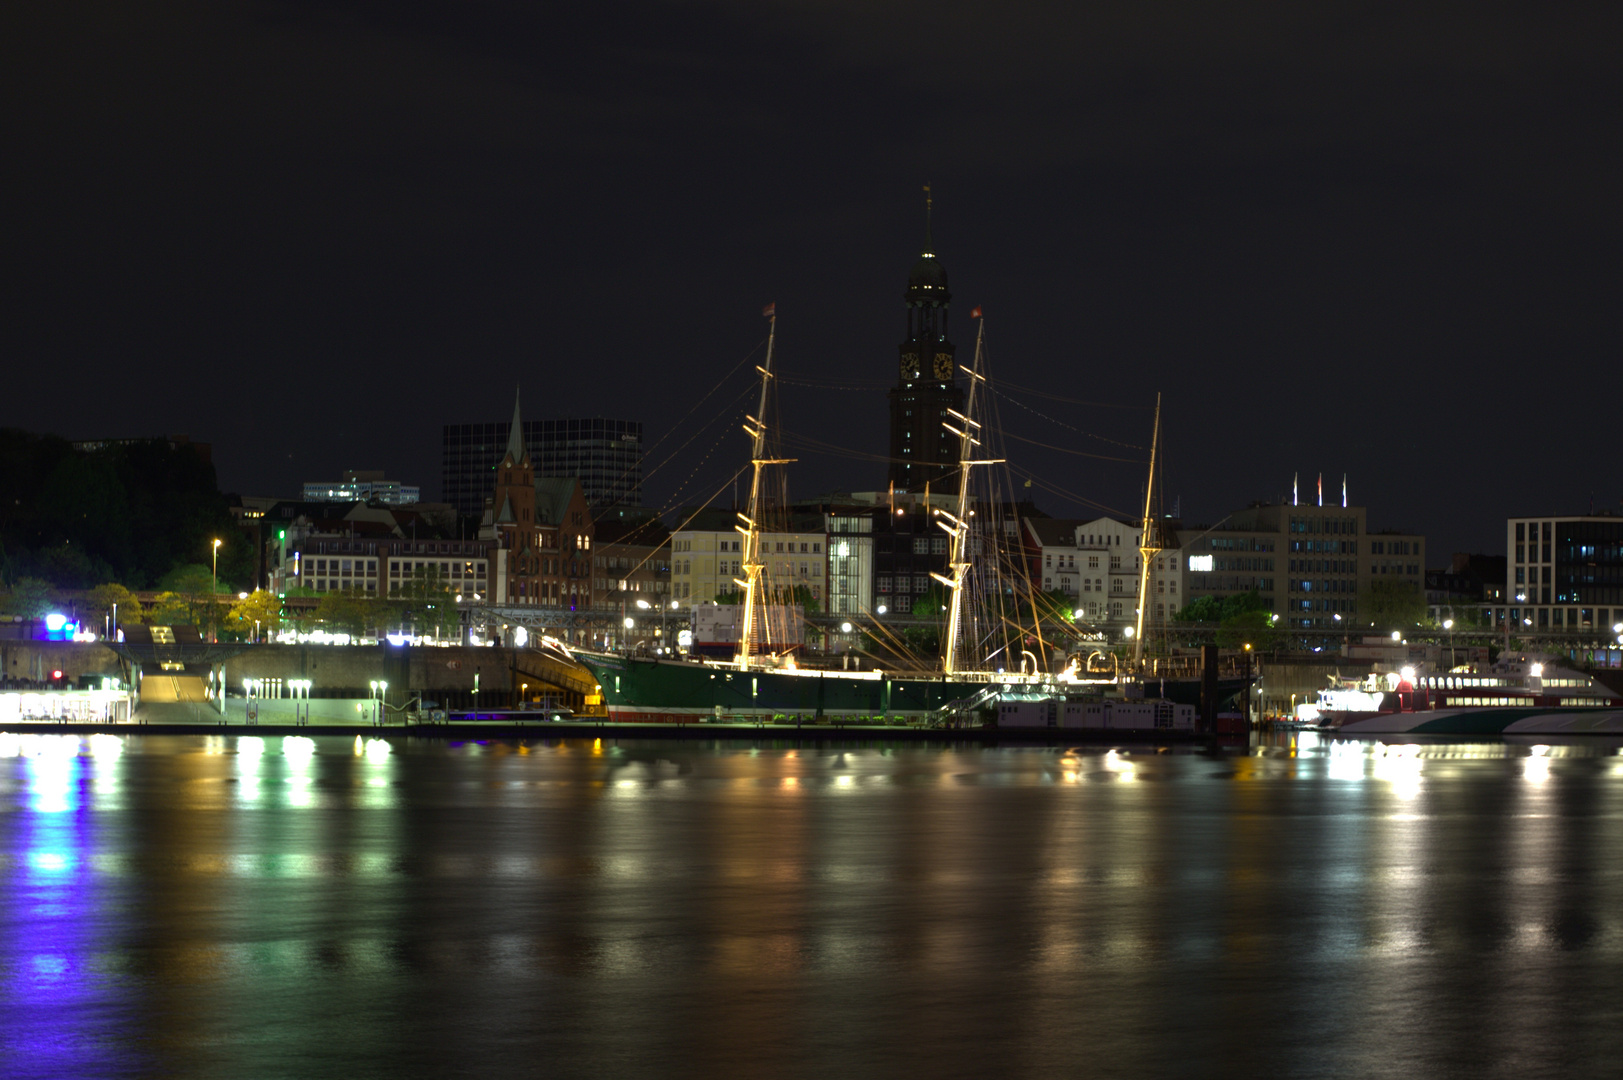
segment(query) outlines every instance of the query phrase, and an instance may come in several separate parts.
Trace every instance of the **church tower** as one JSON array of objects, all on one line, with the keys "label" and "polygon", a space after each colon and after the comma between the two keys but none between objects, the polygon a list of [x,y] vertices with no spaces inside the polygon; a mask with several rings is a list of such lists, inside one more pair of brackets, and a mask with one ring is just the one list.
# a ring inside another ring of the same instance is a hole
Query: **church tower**
[{"label": "church tower", "polygon": [[506,451],[496,469],[493,491],[487,506],[481,537],[500,541],[493,578],[497,602],[524,604],[536,603],[540,590],[541,561],[537,552],[539,533],[535,514],[536,490],[533,464],[524,435],[517,390]]},{"label": "church tower", "polygon": [[956,491],[957,441],[941,426],[950,408],[963,412],[963,391],[957,383],[954,349],[947,332],[950,301],[947,274],[933,250],[930,225],[931,199],[926,185],[926,233],[924,249],[910,272],[904,299],[907,316],[907,336],[900,346],[898,384],[887,392],[890,414],[889,483],[897,492]]}]

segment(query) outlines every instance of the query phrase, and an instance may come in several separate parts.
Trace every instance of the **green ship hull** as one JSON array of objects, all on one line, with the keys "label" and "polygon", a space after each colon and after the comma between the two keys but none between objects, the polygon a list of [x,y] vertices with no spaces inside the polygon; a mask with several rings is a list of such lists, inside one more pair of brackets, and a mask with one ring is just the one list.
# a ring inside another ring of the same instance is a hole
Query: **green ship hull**
[{"label": "green ship hull", "polygon": [[[591,672],[602,692],[609,720],[625,722],[695,722],[701,719],[821,719],[894,718],[923,719],[950,704],[968,700],[988,689],[1059,690],[1063,687],[996,675],[913,675],[816,669],[738,671],[725,666],[688,661],[624,656],[575,650],[572,657]],[[1162,692],[1168,700],[1198,705],[1199,682],[1181,681],[1150,681],[1145,690]],[[1220,699],[1239,693],[1246,682],[1230,678],[1219,683]]]}]

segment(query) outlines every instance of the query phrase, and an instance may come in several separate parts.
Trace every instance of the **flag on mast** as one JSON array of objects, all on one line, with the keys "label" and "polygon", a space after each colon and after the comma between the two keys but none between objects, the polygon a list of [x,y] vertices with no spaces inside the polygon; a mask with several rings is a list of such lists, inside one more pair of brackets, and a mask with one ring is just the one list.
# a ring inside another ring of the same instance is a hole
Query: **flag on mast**
[{"label": "flag on mast", "polygon": [[1347,481],[1347,474],[1344,472],[1343,483],[1343,490],[1342,495],[1343,499],[1341,507],[1346,508],[1348,504]]},{"label": "flag on mast", "polygon": [[983,317],[981,306],[977,306],[972,309],[970,317],[978,319]]},{"label": "flag on mast", "polygon": [[775,302],[766,304],[762,311],[763,317],[775,317]]},{"label": "flag on mast", "polygon": [[1322,472],[1318,475],[1317,494],[1317,503],[1321,508],[1323,505],[1323,485]]},{"label": "flag on mast", "polygon": [[1299,505],[1298,496],[1298,491],[1299,473],[1293,473],[1292,500],[1292,506]]}]

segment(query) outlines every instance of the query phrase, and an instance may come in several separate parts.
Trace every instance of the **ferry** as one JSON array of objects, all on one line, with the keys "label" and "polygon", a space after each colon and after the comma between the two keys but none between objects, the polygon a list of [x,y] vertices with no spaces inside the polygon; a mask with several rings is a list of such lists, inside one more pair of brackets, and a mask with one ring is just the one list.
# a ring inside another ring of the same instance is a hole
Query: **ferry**
[{"label": "ferry", "polygon": [[1433,734],[1444,735],[1563,734],[1623,734],[1623,697],[1589,676],[1565,665],[1564,658],[1530,653],[1508,653],[1483,671],[1467,666],[1433,674],[1406,667],[1396,672],[1373,673],[1356,686],[1344,682],[1320,692],[1318,701],[1298,709],[1299,718],[1315,720],[1319,728],[1343,735]]}]

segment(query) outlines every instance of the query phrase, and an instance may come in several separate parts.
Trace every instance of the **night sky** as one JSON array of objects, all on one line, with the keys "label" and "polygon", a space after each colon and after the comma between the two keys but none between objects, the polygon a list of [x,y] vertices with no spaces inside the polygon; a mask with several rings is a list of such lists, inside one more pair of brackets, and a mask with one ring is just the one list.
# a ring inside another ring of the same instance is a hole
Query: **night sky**
[{"label": "night sky", "polygon": [[746,455],[737,421],[765,332],[761,304],[776,301],[792,495],[883,487],[887,387],[894,382],[905,276],[923,242],[923,183],[935,189],[935,245],[952,279],[954,341],[969,356],[972,306],[986,308],[990,366],[1015,475],[1054,516],[1136,511],[1155,391],[1165,393],[1166,493],[1201,522],[1324,475],[1337,493],[1343,472],[1374,526],[1424,530],[1435,567],[1453,550],[1502,552],[1506,516],[1619,507],[1620,231],[1623,6],[1597,4],[824,3],[212,2],[10,4],[0,22],[4,394],[0,424],[77,438],[182,433],[213,443],[222,488],[280,496],[349,468],[377,468],[438,495],[441,424],[505,418],[520,384],[528,415],[641,418],[650,437],[649,505],[708,498]]}]

